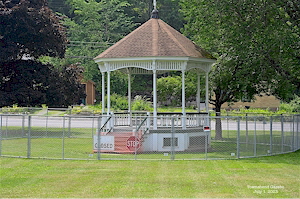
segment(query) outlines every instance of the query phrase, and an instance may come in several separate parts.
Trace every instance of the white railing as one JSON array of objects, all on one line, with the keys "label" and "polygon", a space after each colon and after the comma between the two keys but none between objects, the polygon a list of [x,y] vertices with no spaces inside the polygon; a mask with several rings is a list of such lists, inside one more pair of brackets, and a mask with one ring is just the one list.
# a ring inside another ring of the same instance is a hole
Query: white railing
[{"label": "white railing", "polygon": [[[174,118],[174,123],[175,127],[180,127],[184,128],[197,127],[203,126],[208,124],[208,117],[207,113],[187,113],[185,116],[180,113],[158,113],[157,117],[157,127],[171,127],[172,125],[172,118]],[[151,113],[147,112],[141,112],[129,113],[125,112],[123,113],[113,113],[111,114],[112,118],[112,125],[116,127],[119,126],[137,126],[145,119],[143,118],[148,118],[147,124],[150,129],[150,126],[154,126],[153,124],[154,120],[154,116]],[[185,124],[183,127],[183,123]]]}]

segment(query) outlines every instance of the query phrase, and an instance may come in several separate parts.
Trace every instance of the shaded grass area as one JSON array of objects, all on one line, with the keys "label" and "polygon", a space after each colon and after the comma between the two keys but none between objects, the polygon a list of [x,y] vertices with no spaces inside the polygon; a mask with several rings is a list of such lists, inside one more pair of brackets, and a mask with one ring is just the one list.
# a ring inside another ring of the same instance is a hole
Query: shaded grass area
[{"label": "shaded grass area", "polygon": [[[0,158],[1,166],[1,184],[0,195],[4,198],[95,198],[222,198],[299,198],[300,172],[300,151],[289,154],[248,159],[230,160],[188,161],[104,161],[47,160],[37,159]],[[251,188],[254,186],[264,186],[270,188]]]}]

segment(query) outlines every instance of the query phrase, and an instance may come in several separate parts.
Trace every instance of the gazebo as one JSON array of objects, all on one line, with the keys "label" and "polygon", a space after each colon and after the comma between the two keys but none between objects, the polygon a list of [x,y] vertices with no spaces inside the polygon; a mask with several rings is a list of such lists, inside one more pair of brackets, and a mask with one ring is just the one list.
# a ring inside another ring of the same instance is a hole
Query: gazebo
[{"label": "gazebo", "polygon": [[[131,75],[136,74],[146,74],[153,75],[153,125],[150,129],[157,130],[159,125],[157,121],[157,108],[158,104],[157,97],[157,75],[165,73],[169,71],[182,71],[182,77],[182,129],[186,129],[185,121],[186,115],[185,106],[186,102],[185,91],[185,72],[191,70],[198,74],[197,87],[197,104],[198,112],[200,112],[200,77],[205,75],[205,108],[208,113],[208,74],[212,65],[215,61],[211,55],[196,45],[183,35],[160,19],[159,20],[158,11],[154,8],[150,19],[125,37],[93,59],[97,63],[102,75],[102,112],[105,112],[105,104],[107,104],[107,113],[111,114],[110,101],[110,73],[116,70],[120,70],[128,75],[128,103],[129,105],[128,112],[131,113]],[[107,75],[107,103],[105,103],[105,72]]]}]

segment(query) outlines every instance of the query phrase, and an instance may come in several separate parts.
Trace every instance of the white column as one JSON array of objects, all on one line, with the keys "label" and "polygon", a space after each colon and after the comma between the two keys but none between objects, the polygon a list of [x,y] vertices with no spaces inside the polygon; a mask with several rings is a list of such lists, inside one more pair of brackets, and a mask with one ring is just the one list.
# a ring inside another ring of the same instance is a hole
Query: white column
[{"label": "white column", "polygon": [[131,75],[129,72],[128,77],[128,111],[131,112]]},{"label": "white column", "polygon": [[197,73],[197,99],[196,101],[197,105],[197,109],[199,113],[200,111],[200,107],[201,109],[200,105],[201,101],[199,100],[201,100],[200,91],[200,73]]},{"label": "white column", "polygon": [[111,106],[110,97],[110,71],[108,71],[107,74],[107,113],[109,116],[110,112],[110,104]]},{"label": "white column", "polygon": [[157,128],[157,71],[155,70],[153,70],[153,118],[154,116],[153,120],[153,124],[154,122],[153,127],[155,131]]},{"label": "white column", "polygon": [[102,74],[102,115],[105,111],[105,79],[104,72],[100,73]]},{"label": "white column", "polygon": [[186,100],[185,99],[185,72],[183,69],[182,74],[182,128],[185,129],[186,127],[186,119],[185,104]]},{"label": "white column", "polygon": [[129,123],[131,127],[132,125],[132,121],[131,123],[132,119],[131,106],[131,74],[129,71],[128,76],[128,111],[130,116],[129,119]]},{"label": "white column", "polygon": [[182,113],[185,113],[185,71],[182,71]]},{"label": "white column", "polygon": [[208,78],[209,80],[208,76],[208,72],[206,72],[206,80],[205,78],[206,82],[206,87],[205,85],[206,89],[205,87],[206,91],[206,98],[205,98],[206,112],[210,111],[209,110],[209,95],[208,88],[209,90]]}]

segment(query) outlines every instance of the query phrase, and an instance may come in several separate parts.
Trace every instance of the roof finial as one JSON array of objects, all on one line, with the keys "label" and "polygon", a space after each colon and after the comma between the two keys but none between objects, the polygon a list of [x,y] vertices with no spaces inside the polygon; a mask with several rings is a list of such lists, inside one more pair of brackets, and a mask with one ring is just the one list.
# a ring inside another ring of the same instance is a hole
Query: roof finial
[{"label": "roof finial", "polygon": [[156,9],[156,0],[153,0],[153,2],[154,10],[152,11],[151,18],[159,19],[157,7]]}]

